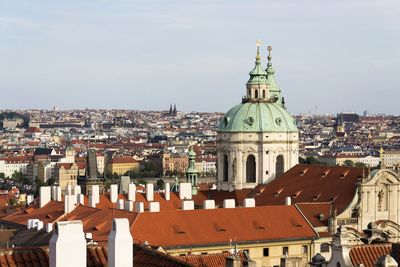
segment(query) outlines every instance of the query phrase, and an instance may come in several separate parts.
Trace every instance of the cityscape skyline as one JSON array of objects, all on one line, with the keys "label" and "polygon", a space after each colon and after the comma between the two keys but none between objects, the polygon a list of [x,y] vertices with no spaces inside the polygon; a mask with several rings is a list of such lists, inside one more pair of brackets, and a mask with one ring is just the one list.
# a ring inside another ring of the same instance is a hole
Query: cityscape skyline
[{"label": "cityscape skyline", "polygon": [[88,107],[150,110],[176,102],[182,111],[207,111],[226,112],[232,103],[239,103],[245,91],[245,84],[254,62],[256,40],[261,39],[262,65],[266,67],[266,45],[272,45],[272,59],[276,72],[277,81],[292,113],[337,113],[345,111],[397,114],[396,103],[398,94],[400,56],[396,49],[400,42],[398,13],[400,5],[394,1],[362,1],[323,3],[313,0],[306,1],[300,6],[293,1],[274,3],[258,2],[254,5],[238,2],[197,2],[183,3],[176,0],[165,6],[161,1],[146,2],[115,1],[59,2],[44,1],[40,5],[22,1],[5,1],[0,4],[0,31],[2,38],[0,45],[0,70],[3,75],[0,81],[0,91],[3,95],[0,101],[1,108],[41,108],[80,109]]}]

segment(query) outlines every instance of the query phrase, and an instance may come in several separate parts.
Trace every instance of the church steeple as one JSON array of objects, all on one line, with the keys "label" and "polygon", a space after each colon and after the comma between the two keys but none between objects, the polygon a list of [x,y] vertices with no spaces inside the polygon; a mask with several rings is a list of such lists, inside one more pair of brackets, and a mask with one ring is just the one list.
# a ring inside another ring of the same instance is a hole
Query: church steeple
[{"label": "church steeple", "polygon": [[195,166],[196,157],[196,153],[194,151],[192,145],[189,150],[188,157],[189,155],[189,163],[188,168],[186,171],[186,180],[192,184],[192,194],[195,195],[197,194],[198,189],[197,184],[198,176],[198,172]]},{"label": "church steeple", "polygon": [[247,92],[246,93],[246,101],[263,101],[267,100],[269,96],[267,84],[268,84],[266,71],[262,68],[261,64],[260,47],[260,42],[261,41],[257,40],[257,48],[255,66],[249,73],[250,77],[246,85]]},{"label": "church steeple", "polygon": [[267,47],[268,53],[268,60],[267,69],[265,70],[267,74],[267,80],[270,86],[269,90],[271,97],[277,98],[275,99],[277,100],[281,100],[281,91],[275,80],[275,75],[274,77],[275,72],[274,68],[273,68],[271,60],[272,58],[271,53],[272,47],[270,46]]}]

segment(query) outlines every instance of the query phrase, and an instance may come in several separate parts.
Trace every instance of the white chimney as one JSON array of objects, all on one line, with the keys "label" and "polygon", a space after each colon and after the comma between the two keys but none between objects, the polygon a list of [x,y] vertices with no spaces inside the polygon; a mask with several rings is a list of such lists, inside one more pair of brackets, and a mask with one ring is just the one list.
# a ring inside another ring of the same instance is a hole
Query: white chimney
[{"label": "white chimney", "polygon": [[135,202],[135,212],[142,213],[140,212],[144,212],[144,203],[142,202]]},{"label": "white chimney", "polygon": [[82,194],[81,193],[81,186],[77,185],[75,185],[74,188],[74,195]]},{"label": "white chimney", "polygon": [[165,183],[165,192],[164,197],[165,195],[165,200],[169,201],[170,199],[170,183]]},{"label": "white chimney", "polygon": [[46,232],[49,233],[53,230],[53,224],[51,223],[47,223],[46,226]]},{"label": "white chimney", "polygon": [[86,267],[87,261],[87,251],[85,235],[84,236],[82,221],[61,221],[56,224],[55,230],[50,240],[49,245],[49,266],[52,267]]},{"label": "white chimney", "polygon": [[[92,201],[94,204],[95,205],[101,202],[100,201],[99,186],[97,185],[92,185],[89,197],[92,196]],[[93,207],[92,204],[91,206]]]},{"label": "white chimney", "polygon": [[56,188],[56,201],[62,201],[62,193],[61,188],[62,187],[58,186]]},{"label": "white chimney", "polygon": [[130,228],[128,219],[124,218],[114,219],[111,231],[108,237],[108,267],[133,267],[133,239],[130,232]]},{"label": "white chimney", "polygon": [[153,201],[154,199],[154,185],[151,183],[147,183],[146,186],[146,198],[148,202]]},{"label": "white chimney", "polygon": [[37,223],[36,227],[38,231],[42,229],[44,226],[44,225],[43,221],[40,221],[40,219]]},{"label": "white chimney", "polygon": [[134,203],[134,201],[128,200],[129,201],[125,201],[125,210],[127,211],[131,211],[129,212],[133,211]]},{"label": "white chimney", "polygon": [[243,207],[247,208],[254,207],[255,207],[255,199],[253,198],[245,198],[243,201]]},{"label": "white chimney", "polygon": [[123,210],[124,208],[124,199],[118,199],[118,203],[117,201],[118,205],[117,203],[118,207],[117,205],[118,209],[119,209]]},{"label": "white chimney", "polygon": [[44,186],[40,187],[40,208],[41,208],[46,205],[46,204],[50,202],[51,198],[51,187],[49,186]]},{"label": "white chimney", "polygon": [[110,200],[112,203],[116,203],[118,199],[118,185],[116,184],[111,184],[110,189]]},{"label": "white chimney", "polygon": [[136,199],[136,185],[134,184],[129,184],[128,187],[128,200],[131,201],[135,201]]},{"label": "white chimney", "polygon": [[287,196],[285,199],[285,205],[287,206],[291,205],[291,197]]},{"label": "white chimney", "polygon": [[52,200],[57,201],[57,186],[51,186],[51,196]]},{"label": "white chimney", "polygon": [[93,239],[92,233],[90,232],[86,233],[85,234],[85,238],[88,239]]},{"label": "white chimney", "polygon": [[223,208],[235,208],[235,200],[233,199],[225,199],[223,202]]},{"label": "white chimney", "polygon": [[95,208],[97,203],[95,200],[96,196],[90,195],[89,196],[89,201],[88,199],[89,203],[89,206]]},{"label": "white chimney", "polygon": [[75,195],[67,195],[65,196],[64,197],[64,213],[69,213],[73,211],[75,209],[76,201],[77,200]]},{"label": "white chimney", "polygon": [[203,205],[203,209],[215,209],[215,201],[213,200],[204,200]]},{"label": "white chimney", "polygon": [[182,202],[181,206],[182,210],[194,210],[194,201],[192,200],[182,200]]},{"label": "white chimney", "polygon": [[181,200],[187,200],[192,199],[192,184],[190,183],[180,183],[179,186],[179,196]]},{"label": "white chimney", "polygon": [[77,201],[77,203],[81,204],[79,205],[84,205],[84,195],[82,194],[78,194],[76,195]]},{"label": "white chimney", "polygon": [[149,211],[152,212],[159,212],[160,210],[160,203],[158,202],[150,202],[149,205]]},{"label": "white chimney", "polygon": [[67,184],[66,191],[66,195],[72,195],[72,189],[73,189],[71,184]]},{"label": "white chimney", "polygon": [[34,200],[34,195],[27,195],[27,203],[28,205],[32,203]]}]

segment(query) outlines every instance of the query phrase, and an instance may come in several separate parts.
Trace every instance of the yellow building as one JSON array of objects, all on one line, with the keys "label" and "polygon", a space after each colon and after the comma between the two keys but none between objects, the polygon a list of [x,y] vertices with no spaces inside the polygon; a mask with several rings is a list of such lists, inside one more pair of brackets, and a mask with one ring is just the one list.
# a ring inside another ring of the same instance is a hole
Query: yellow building
[{"label": "yellow building", "polygon": [[108,160],[106,168],[107,172],[112,174],[116,173],[119,175],[125,175],[127,172],[140,170],[139,169],[139,162],[134,159],[131,157],[113,157],[115,158],[111,158]]}]

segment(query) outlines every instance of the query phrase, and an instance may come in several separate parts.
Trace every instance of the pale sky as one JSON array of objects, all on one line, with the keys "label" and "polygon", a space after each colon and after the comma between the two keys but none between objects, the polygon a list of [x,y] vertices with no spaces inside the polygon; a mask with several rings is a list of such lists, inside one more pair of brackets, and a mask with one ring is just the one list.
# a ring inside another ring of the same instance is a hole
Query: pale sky
[{"label": "pale sky", "polygon": [[261,39],[262,61],[266,67],[266,45],[273,45],[272,53],[277,82],[280,86],[290,112],[297,114],[306,112],[331,113],[346,111],[399,114],[400,84],[400,0],[346,0],[324,1],[320,0],[238,1],[229,0],[183,1],[85,0],[0,0],[0,109],[33,108],[51,109],[54,105],[61,109],[82,108],[119,108],[149,110],[169,109],[169,103],[176,103],[179,111],[226,111],[241,100],[249,72],[253,67],[257,39]]}]

